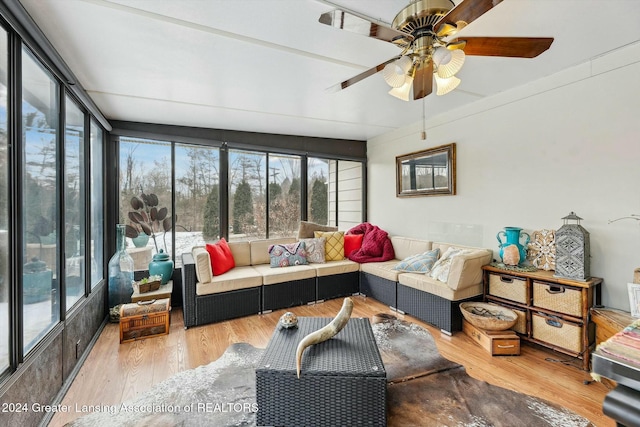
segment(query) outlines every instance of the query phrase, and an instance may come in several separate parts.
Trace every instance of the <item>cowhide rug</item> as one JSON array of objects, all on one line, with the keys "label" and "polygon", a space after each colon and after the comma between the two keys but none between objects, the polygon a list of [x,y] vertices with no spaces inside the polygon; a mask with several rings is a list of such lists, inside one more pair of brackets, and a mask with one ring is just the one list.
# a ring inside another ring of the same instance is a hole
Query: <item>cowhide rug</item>
[{"label": "cowhide rug", "polygon": [[[417,325],[395,319],[387,319],[372,325],[387,373],[388,412],[387,419],[389,426],[447,426],[498,427],[528,426],[581,427],[594,426],[588,420],[570,411],[539,399],[505,389],[471,378],[462,366],[440,356],[433,338],[428,331]],[[245,343],[232,344],[219,359],[207,365],[176,374],[134,400],[81,417],[68,425],[73,427],[114,426],[254,426],[256,421],[255,388],[255,367],[264,351]]]}]

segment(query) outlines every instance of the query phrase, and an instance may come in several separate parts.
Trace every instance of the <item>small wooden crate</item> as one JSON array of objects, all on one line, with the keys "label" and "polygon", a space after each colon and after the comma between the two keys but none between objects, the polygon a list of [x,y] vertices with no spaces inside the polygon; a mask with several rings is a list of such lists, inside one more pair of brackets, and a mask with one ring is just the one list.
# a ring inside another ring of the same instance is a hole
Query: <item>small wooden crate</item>
[{"label": "small wooden crate", "polygon": [[463,331],[466,334],[479,344],[488,352],[493,356],[498,355],[520,355],[520,338],[513,330],[497,331],[488,331],[477,328],[465,320],[463,320]]},{"label": "small wooden crate", "polygon": [[127,304],[122,305],[120,311],[120,343],[128,342],[140,339],[168,334],[170,321],[170,298],[161,299]]}]

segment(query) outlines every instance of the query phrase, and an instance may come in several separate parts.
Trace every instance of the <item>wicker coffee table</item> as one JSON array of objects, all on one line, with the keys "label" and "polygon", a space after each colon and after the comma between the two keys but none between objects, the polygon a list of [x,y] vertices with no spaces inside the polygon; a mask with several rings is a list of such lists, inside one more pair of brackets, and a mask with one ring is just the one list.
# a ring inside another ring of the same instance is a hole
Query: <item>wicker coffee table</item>
[{"label": "wicker coffee table", "polygon": [[386,373],[368,319],[350,319],[344,329],[331,339],[308,348],[303,355],[301,378],[296,377],[295,351],[300,340],[306,335],[328,324],[332,318],[299,318],[298,327],[293,329],[276,329],[256,369],[256,399],[258,407],[257,422],[258,426],[354,426],[359,425],[386,426]]}]

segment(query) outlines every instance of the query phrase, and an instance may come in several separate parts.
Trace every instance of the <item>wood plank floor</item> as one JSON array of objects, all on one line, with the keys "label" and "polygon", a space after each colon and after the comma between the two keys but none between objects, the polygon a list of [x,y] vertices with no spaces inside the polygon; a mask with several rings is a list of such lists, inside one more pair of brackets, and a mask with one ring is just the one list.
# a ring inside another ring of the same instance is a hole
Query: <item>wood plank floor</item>
[{"label": "wood plank floor", "polygon": [[[119,329],[117,323],[106,326],[64,399],[62,405],[114,405],[133,398],[180,371],[194,368],[217,359],[232,342],[246,342],[262,349],[266,346],[279,318],[285,310],[202,326],[185,330],[180,309],[173,309],[171,316],[171,326],[169,335],[119,345]],[[579,369],[580,362],[538,346],[522,343],[520,356],[491,357],[477,344],[460,331],[449,337],[437,329],[410,316],[397,314],[375,300],[355,296],[353,317],[371,317],[378,313],[394,314],[399,318],[417,323],[429,330],[435,339],[440,353],[445,357],[463,365],[472,377],[500,386],[555,402],[576,412],[589,419],[597,426],[616,426],[613,421],[601,413],[602,402],[609,388],[603,383],[583,384],[590,379],[589,373]],[[317,304],[289,309],[299,316],[320,317],[333,317],[342,306],[342,298]],[[84,414],[73,411],[66,413],[56,413],[49,426],[61,426]]]}]

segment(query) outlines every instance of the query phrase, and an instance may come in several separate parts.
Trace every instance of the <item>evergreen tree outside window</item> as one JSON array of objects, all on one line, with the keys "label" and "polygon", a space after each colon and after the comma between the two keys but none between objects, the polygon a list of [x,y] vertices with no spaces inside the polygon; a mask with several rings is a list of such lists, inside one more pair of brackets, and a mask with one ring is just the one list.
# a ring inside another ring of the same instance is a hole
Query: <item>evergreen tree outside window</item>
[{"label": "evergreen tree outside window", "polygon": [[263,153],[240,150],[228,150],[228,157],[229,168],[228,172],[229,204],[229,240],[249,240],[267,238],[267,228],[266,207],[267,177],[266,164],[267,154]]},{"label": "evergreen tree outside window", "polygon": [[324,225],[329,225],[329,197],[328,199],[329,188],[328,184],[329,178],[329,159],[308,158],[308,174],[307,178],[308,182],[308,217],[309,221]]}]

